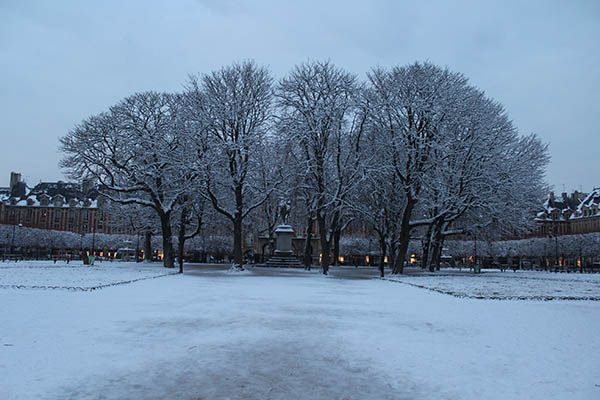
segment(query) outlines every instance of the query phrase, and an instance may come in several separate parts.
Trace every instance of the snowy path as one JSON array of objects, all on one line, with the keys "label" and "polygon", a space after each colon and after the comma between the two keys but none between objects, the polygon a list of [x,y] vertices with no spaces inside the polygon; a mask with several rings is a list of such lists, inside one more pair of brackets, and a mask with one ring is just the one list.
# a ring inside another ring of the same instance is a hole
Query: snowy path
[{"label": "snowy path", "polygon": [[519,399],[591,399],[600,396],[598,361],[600,353],[600,302],[489,301],[461,299],[391,282],[368,279],[339,279],[341,274],[323,278],[317,273],[259,270],[237,275],[218,270],[196,270],[183,275],[169,276],[88,292],[0,289],[0,399],[119,399],[123,398],[240,399]]}]

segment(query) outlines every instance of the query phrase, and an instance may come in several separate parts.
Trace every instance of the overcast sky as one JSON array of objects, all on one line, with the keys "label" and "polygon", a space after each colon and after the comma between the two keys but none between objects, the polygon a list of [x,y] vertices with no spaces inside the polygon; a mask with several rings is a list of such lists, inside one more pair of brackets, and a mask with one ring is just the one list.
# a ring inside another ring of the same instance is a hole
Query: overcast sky
[{"label": "overcast sky", "polygon": [[87,116],[100,112],[135,91],[180,91],[189,73],[205,73],[236,61],[250,58],[270,67],[276,77],[281,77],[296,64],[310,59],[327,59],[361,76],[373,66],[392,66],[427,60],[465,74],[472,83],[503,104],[521,133],[536,133],[550,145],[552,160],[546,176],[557,192],[581,188],[586,192],[600,185],[600,1],[410,1],[302,1],[290,6],[281,1],[50,1],[0,0],[0,186],[7,186],[10,171],[20,171],[29,184],[64,179],[58,167],[58,138]]}]

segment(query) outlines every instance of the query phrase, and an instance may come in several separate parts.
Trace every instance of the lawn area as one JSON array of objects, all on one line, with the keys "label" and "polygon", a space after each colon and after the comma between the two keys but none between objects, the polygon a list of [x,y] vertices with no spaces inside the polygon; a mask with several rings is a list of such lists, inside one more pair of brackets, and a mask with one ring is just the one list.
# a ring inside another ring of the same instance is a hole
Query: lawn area
[{"label": "lawn area", "polygon": [[557,273],[530,271],[509,271],[485,270],[480,274],[473,274],[467,270],[459,271],[450,269],[439,271],[433,274],[422,272],[418,270],[408,270],[406,274],[402,275],[387,277],[388,280],[458,297],[499,300],[591,300],[600,301],[600,274]]},{"label": "lawn area", "polygon": [[[475,277],[465,274],[425,277],[416,273],[391,281],[377,279],[377,270],[364,268],[334,268],[327,278],[314,271],[251,268],[245,273],[229,273],[226,266],[191,266],[184,275],[160,276],[170,272],[156,264],[106,263],[91,269],[80,265],[28,264],[0,265],[0,398],[5,399],[456,399],[600,399],[598,364],[600,349],[600,301],[536,300],[533,295],[554,296],[561,288],[600,297],[597,275],[495,272]],[[469,294],[484,293],[526,294],[531,300],[493,300],[451,296],[430,288]],[[71,290],[64,287],[100,288],[96,290]]]},{"label": "lawn area", "polygon": [[48,261],[21,261],[19,262],[0,262],[0,288],[48,289],[93,290],[114,285],[130,283],[140,280],[154,278],[175,273],[175,271],[161,268],[156,264],[122,262],[96,262],[93,266],[83,265],[81,261],[76,261],[67,264],[64,260],[55,263]]}]

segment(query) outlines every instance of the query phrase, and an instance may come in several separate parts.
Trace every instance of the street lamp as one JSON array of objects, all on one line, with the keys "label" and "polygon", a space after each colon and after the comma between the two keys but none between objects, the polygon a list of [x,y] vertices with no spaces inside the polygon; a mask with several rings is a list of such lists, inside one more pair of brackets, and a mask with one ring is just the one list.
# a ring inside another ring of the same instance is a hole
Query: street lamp
[{"label": "street lamp", "polygon": [[92,255],[95,256],[95,244],[96,226],[96,219],[94,216],[93,224],[93,228],[92,245]]},{"label": "street lamp", "polygon": [[558,267],[560,266],[560,261],[558,255],[558,236],[556,235],[554,236],[555,242],[555,267],[559,268]]},{"label": "street lamp", "polygon": [[139,256],[140,250],[139,245],[140,247],[140,234],[139,230],[137,231],[136,232],[137,239],[136,246],[136,250],[135,259],[136,263],[140,261]]},{"label": "street lamp", "polygon": [[14,247],[15,231],[17,226],[20,227],[22,227],[22,224],[20,223],[17,225],[13,225],[12,237],[11,242],[11,247],[10,252],[12,255],[14,251]]}]

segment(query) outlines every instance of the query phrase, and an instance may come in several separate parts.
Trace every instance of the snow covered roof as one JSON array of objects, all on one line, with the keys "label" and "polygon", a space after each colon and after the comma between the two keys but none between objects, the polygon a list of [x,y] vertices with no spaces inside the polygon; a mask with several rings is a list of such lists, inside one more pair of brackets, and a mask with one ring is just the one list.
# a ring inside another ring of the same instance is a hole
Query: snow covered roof
[{"label": "snow covered roof", "polygon": [[579,205],[577,209],[577,211],[581,211],[582,210],[586,207],[600,206],[600,188],[594,188],[594,189]]},{"label": "snow covered roof", "polygon": [[565,221],[572,218],[577,214],[577,210],[580,205],[585,194],[575,191],[570,196],[563,192],[559,199],[555,198],[554,193],[551,192],[543,205],[543,210],[537,213],[536,218],[537,221],[552,220],[561,220]]},{"label": "snow covered roof", "polygon": [[4,202],[10,199],[10,188],[0,188],[0,201]]},{"label": "snow covered roof", "polygon": [[27,187],[27,191],[21,196],[17,196],[11,195],[10,190],[7,193],[0,191],[0,201],[17,206],[42,207],[53,207],[68,208],[73,207],[98,208],[98,191],[94,189],[90,190],[85,193],[81,190],[81,185],[74,183],[67,183],[59,181],[57,182],[42,182],[31,188]]},{"label": "snow covered roof", "polygon": [[578,206],[575,214],[572,218],[580,218],[585,217],[600,216],[600,188],[595,188],[592,192],[588,194]]}]

